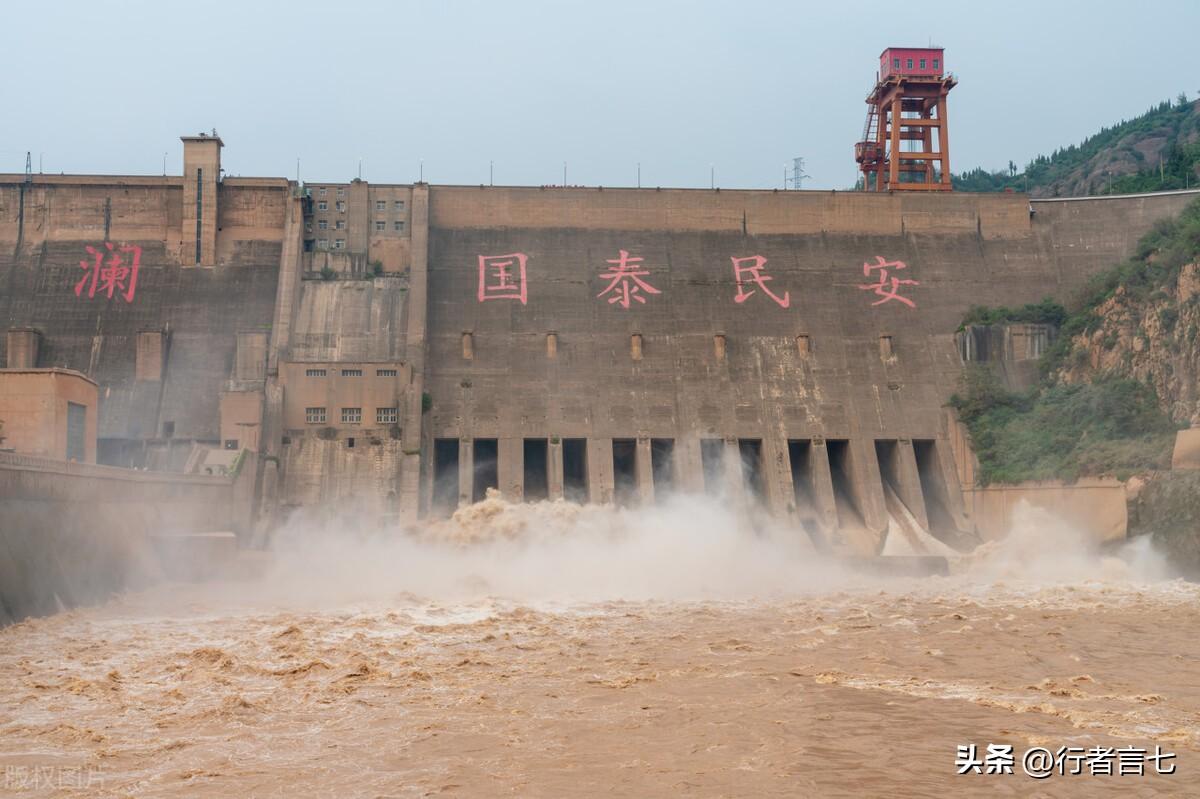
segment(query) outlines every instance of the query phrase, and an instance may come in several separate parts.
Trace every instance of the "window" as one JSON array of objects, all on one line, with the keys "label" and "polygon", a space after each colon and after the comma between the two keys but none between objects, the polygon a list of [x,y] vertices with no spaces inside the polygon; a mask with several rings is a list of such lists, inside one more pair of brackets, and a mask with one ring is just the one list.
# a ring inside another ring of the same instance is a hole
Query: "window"
[{"label": "window", "polygon": [[399,372],[395,369],[378,369],[376,373],[378,377],[396,377]]},{"label": "window", "polygon": [[318,228],[321,230],[328,230],[328,221],[324,219],[320,219],[322,220],[318,220]]},{"label": "window", "polygon": [[396,200],[394,204],[395,211],[403,211],[405,208],[405,200]]},{"label": "window", "polygon": [[83,404],[68,402],[67,437],[67,460],[84,461],[86,456],[87,407]]},{"label": "window", "polygon": [[919,64],[919,66],[921,70],[925,70],[926,68],[926,59],[920,59]]},{"label": "window", "polygon": [[321,197],[326,197],[327,195],[327,188],[323,187],[319,188],[318,196]]},{"label": "window", "polygon": [[328,250],[328,239],[321,238],[323,239],[319,239],[317,243],[318,249],[324,250]]},{"label": "window", "polygon": [[334,250],[340,250],[345,249],[345,239],[336,239],[334,242]]},{"label": "window", "polygon": [[935,71],[939,69],[939,59],[933,59],[932,62],[932,67]]},{"label": "window", "polygon": [[324,211],[328,210],[328,205],[327,201],[318,201],[317,207],[319,211]]},{"label": "window", "polygon": [[[344,212],[346,207],[346,203],[340,200],[336,202],[336,210],[340,212]],[[911,59],[910,61],[910,67],[911,65]]]},{"label": "window", "polygon": [[342,369],[341,373],[343,377],[361,377],[363,373],[362,369],[355,369],[352,368],[348,369]]},{"label": "window", "polygon": [[386,211],[387,205],[386,200],[377,200],[375,204],[376,211],[382,212]]},{"label": "window", "polygon": [[325,377],[327,373],[326,369],[322,368],[310,368],[306,370],[305,377]]},{"label": "window", "polygon": [[900,69],[900,60],[897,56],[897,58],[893,58],[893,69],[897,69],[896,70]]},{"label": "window", "polygon": [[906,69],[910,70],[913,69],[913,60],[912,58],[908,58],[907,60],[906,58]]},{"label": "window", "polygon": [[375,223],[375,231],[384,231],[386,228],[386,222],[382,220],[377,220]]},{"label": "window", "polygon": [[398,418],[397,407],[388,407],[386,408],[377,408],[377,416],[376,420],[377,424],[393,424],[397,422]]},{"label": "window", "polygon": [[312,224],[311,222],[306,222],[305,225],[305,232],[308,233],[312,233],[313,229]]},{"label": "window", "polygon": [[229,439],[224,441],[224,450],[237,450],[239,442],[235,439]]},{"label": "window", "polygon": [[326,407],[307,407],[305,413],[305,420],[307,424],[324,424],[326,421]]},{"label": "window", "polygon": [[346,225],[345,220],[340,219],[335,222],[335,228],[339,230],[345,229]]},{"label": "window", "polygon": [[341,422],[344,424],[357,424],[361,423],[361,407],[344,407],[341,411]]},{"label": "window", "polygon": [[405,227],[405,222],[401,220],[394,222],[394,230],[397,232],[403,232]]},{"label": "window", "polygon": [[337,191],[337,197],[340,198],[344,198],[345,196],[345,188],[338,188]]}]

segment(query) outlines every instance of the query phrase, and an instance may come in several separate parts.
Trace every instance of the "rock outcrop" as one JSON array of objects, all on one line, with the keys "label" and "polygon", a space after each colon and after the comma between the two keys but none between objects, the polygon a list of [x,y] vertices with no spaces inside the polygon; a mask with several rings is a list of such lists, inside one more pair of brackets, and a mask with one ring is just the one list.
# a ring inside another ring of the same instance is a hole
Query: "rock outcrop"
[{"label": "rock outcrop", "polygon": [[1200,427],[1200,262],[1182,266],[1176,285],[1161,287],[1144,298],[1119,286],[1112,296],[1094,310],[1100,324],[1074,338],[1071,356],[1060,371],[1060,378],[1067,382],[1087,382],[1099,375],[1121,376],[1152,385],[1157,392],[1162,409],[1176,421]]}]

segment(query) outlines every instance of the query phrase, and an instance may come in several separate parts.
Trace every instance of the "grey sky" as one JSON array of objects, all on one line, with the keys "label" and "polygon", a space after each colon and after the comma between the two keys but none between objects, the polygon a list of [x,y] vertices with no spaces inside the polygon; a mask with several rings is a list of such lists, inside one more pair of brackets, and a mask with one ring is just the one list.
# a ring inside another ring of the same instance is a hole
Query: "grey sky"
[{"label": "grey sky", "polygon": [[1075,141],[1184,90],[1193,98],[1200,88],[1194,50],[1200,15],[1198,0],[1163,0],[1134,4],[1109,2],[899,3],[859,2],[521,2],[253,2],[93,2],[7,3],[3,9],[7,73],[0,87],[5,119],[0,147],[0,171],[22,171],[26,149],[51,172],[160,174],[165,150],[170,173],[181,170],[178,136],[216,127],[225,141],[224,164],[230,174],[295,176],[298,156],[303,180],[350,180],[363,159],[363,177],[374,182],[413,182],[421,159],[432,183],[486,183],[491,159],[497,184],[561,183],[564,160],[570,184],[633,185],[640,160],[643,185],[708,186],[711,163],[718,185],[731,188],[780,187],[785,161],[803,154],[811,179],[805,188],[845,188],[856,178],[851,145],[859,138],[879,52],[887,45],[944,45],[947,65],[960,79],[949,104],[952,167],[1000,168]]}]

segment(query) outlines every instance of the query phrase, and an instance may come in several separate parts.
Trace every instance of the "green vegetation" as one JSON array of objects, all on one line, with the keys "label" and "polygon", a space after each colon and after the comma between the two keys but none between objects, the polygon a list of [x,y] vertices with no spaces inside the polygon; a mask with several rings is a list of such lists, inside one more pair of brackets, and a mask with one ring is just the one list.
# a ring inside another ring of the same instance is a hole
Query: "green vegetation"
[{"label": "green vegetation", "polygon": [[[1009,169],[990,172],[979,168],[952,176],[955,190],[976,192],[1027,191],[1059,196],[1065,183],[1091,169],[1091,174],[1081,175],[1090,181],[1084,192],[1093,194],[1146,192],[1193,187],[1197,184],[1196,170],[1200,162],[1200,140],[1195,139],[1200,127],[1200,104],[1191,103],[1181,94],[1175,102],[1165,101],[1139,116],[1102,130],[1079,144],[1056,150],[1049,156],[1038,156],[1020,172],[1010,160]],[[1151,139],[1164,139],[1163,163],[1148,163],[1136,144]],[[1101,172],[1108,163],[1131,160],[1140,164],[1136,174],[1107,176]]]},{"label": "green vegetation", "polygon": [[229,469],[229,475],[233,477],[239,476],[248,455],[249,451],[248,449],[242,449],[238,454],[232,463]]},{"label": "green vegetation", "polygon": [[371,262],[372,272],[373,276],[379,276],[383,275],[384,271],[384,267],[382,262],[380,259],[376,259]]},{"label": "green vegetation", "polygon": [[333,280],[336,275],[335,270],[328,266],[323,266],[320,272],[321,278],[326,281]]},{"label": "green vegetation", "polygon": [[1018,308],[977,306],[971,306],[958,330],[964,329],[968,325],[990,325],[1016,322],[1050,324],[1061,326],[1068,316],[1066,309],[1058,302],[1049,297],[1036,304],[1027,304]]},{"label": "green vegetation", "polygon": [[[1079,357],[1086,358],[1086,351],[1073,346],[1073,336],[1095,330],[1101,321],[1097,309],[1119,289],[1136,299],[1149,300],[1175,286],[1182,266],[1200,258],[1200,199],[1189,205],[1177,218],[1162,222],[1140,240],[1135,256],[1090,279],[1078,309],[1070,313],[1049,299],[1017,309],[972,307],[962,325],[1036,321],[1058,323],[1061,335],[1041,360],[1042,383],[1027,393],[1008,392],[989,368],[978,364],[965,370],[963,389],[950,400],[969,430],[980,465],[979,477],[982,484],[1053,478],[1072,479],[1085,475],[1114,474],[1121,478],[1141,470],[1167,467],[1176,426],[1160,409],[1154,388],[1140,382],[1111,375],[1099,377],[1090,383],[1065,384],[1058,378],[1059,369]],[[1160,320],[1172,326],[1179,313],[1168,306],[1160,314]],[[1104,343],[1110,350],[1116,341]]]},{"label": "green vegetation", "polygon": [[1052,479],[1072,480],[1085,475],[1114,474],[1123,479],[1136,472],[1168,466],[1176,427],[1160,410],[1153,389],[1136,381],[1112,378],[1084,384],[1043,386],[1023,395],[1006,391],[994,373],[981,365],[968,369],[963,392],[950,400],[968,427],[980,463],[979,480],[983,484]]}]

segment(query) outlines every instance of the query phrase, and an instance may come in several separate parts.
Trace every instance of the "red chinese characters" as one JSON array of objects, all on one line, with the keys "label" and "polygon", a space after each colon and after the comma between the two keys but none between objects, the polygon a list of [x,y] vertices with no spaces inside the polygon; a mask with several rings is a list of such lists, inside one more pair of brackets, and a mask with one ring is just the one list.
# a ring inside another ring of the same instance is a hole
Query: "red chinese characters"
[{"label": "red chinese characters", "polygon": [[745,257],[731,257],[737,289],[737,294],[734,298],[735,304],[742,304],[755,293],[757,289],[746,289],[747,284],[754,284],[760,289],[773,301],[781,307],[787,309],[790,305],[790,293],[785,291],[782,297],[775,294],[766,284],[772,277],[763,273],[767,259],[760,255]]},{"label": "red chinese characters", "polygon": [[632,300],[645,305],[646,300],[641,292],[658,295],[660,291],[642,279],[651,273],[640,264],[644,259],[640,257],[630,257],[628,251],[620,250],[618,259],[609,259],[605,262],[611,265],[606,272],[602,273],[600,277],[609,279],[609,285],[598,294],[597,299],[611,293],[608,304],[619,304],[624,308],[628,309]]},{"label": "red chinese characters", "polygon": [[863,274],[869,278],[878,269],[877,278],[879,282],[870,284],[861,284],[857,287],[862,290],[871,290],[882,298],[870,304],[876,306],[894,300],[902,303],[912,308],[916,307],[914,302],[898,293],[901,286],[908,285],[921,285],[918,281],[910,279],[903,279],[889,274],[889,270],[900,270],[908,268],[903,261],[886,261],[882,256],[875,256],[876,264],[863,263]]},{"label": "red chinese characters", "polygon": [[87,272],[74,287],[75,296],[83,296],[82,292],[86,285],[88,298],[94,298],[98,292],[105,295],[110,299],[116,294],[128,303],[133,301],[136,290],[141,253],[141,247],[134,245],[122,245],[117,247],[111,242],[105,241],[102,249],[89,245],[85,248],[91,258],[82,260],[79,267]]},{"label": "red chinese characters", "polygon": [[527,302],[527,255],[522,253],[513,253],[508,255],[478,256],[478,301],[505,299],[518,301],[524,306]]}]

